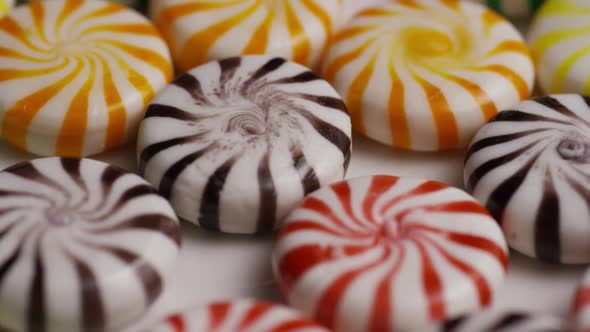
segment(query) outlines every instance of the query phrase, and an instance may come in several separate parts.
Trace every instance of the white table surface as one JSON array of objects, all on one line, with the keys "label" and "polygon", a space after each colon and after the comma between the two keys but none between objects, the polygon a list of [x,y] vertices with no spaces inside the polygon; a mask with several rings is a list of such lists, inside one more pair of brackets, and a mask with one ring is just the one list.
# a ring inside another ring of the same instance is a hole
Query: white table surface
[{"label": "white table surface", "polygon": [[[183,241],[181,253],[176,269],[171,274],[162,296],[143,320],[128,331],[135,331],[169,312],[214,300],[245,297],[276,301],[282,301],[274,283],[270,264],[272,237],[232,236],[207,232],[186,223],[183,227]],[[585,266],[553,266],[540,263],[511,251],[509,271],[504,285],[496,298],[494,306],[566,315],[569,309],[573,294]],[[462,188],[462,170],[463,150],[443,153],[414,153],[395,150],[355,134],[353,141],[353,155],[347,178],[376,174],[385,174],[433,179]],[[95,157],[132,171],[136,169],[133,147],[127,147]],[[33,156],[18,151],[0,142],[0,167],[4,168],[14,163],[33,158]]]}]

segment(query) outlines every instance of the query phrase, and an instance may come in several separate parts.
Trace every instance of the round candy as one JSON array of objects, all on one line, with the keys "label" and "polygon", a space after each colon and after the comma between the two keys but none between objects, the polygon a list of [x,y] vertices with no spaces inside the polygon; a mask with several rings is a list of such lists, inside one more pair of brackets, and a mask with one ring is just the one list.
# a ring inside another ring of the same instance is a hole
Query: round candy
[{"label": "round candy", "polygon": [[578,93],[590,95],[590,3],[586,0],[549,0],[539,11],[529,31],[528,39],[536,64],[538,76],[538,82],[543,90],[548,93]]},{"label": "round candy", "polygon": [[560,318],[549,315],[538,314],[494,309],[489,309],[482,312],[464,316],[444,322],[427,330],[427,332],[526,332],[563,332],[568,330],[564,321]]},{"label": "round candy", "polygon": [[328,330],[302,316],[297,312],[284,306],[250,300],[235,300],[230,302],[217,302],[169,316],[167,320],[144,332],[328,332]]},{"label": "round candy", "polygon": [[315,66],[320,58],[335,23],[335,16],[340,13],[341,0],[271,0],[267,1],[257,0],[215,0],[209,1],[163,0],[153,6],[153,15],[158,26],[169,43],[176,65],[180,71],[185,71],[208,61],[243,54],[270,54],[293,60],[304,65]]},{"label": "round candy", "polygon": [[579,286],[576,292],[572,308],[573,324],[575,331],[580,332],[586,332],[590,331],[590,269],[585,273]]},{"label": "round candy", "polygon": [[255,233],[271,231],[279,220],[307,194],[320,186],[342,179],[351,154],[350,120],[343,102],[331,86],[306,68],[283,59],[266,56],[244,56],[215,61],[198,67],[179,78],[158,95],[147,111],[139,132],[138,145],[140,173],[160,190],[161,195],[169,199],[180,217],[208,229],[231,233]]},{"label": "round candy", "polygon": [[477,133],[466,155],[464,174],[466,188],[488,209],[501,224],[511,247],[529,256],[553,263],[590,263],[590,190],[587,185],[590,176],[590,98],[572,94],[547,96],[526,101],[510,110],[502,111]]},{"label": "round candy", "polygon": [[382,6],[368,9],[357,16],[335,37],[324,62],[324,75],[344,98],[351,113],[353,129],[384,144],[411,150],[442,150],[466,146],[476,130],[498,111],[529,97],[534,75],[532,62],[527,48],[517,30],[508,22],[483,6],[463,1],[433,0],[416,1],[391,1]]},{"label": "round candy", "polygon": [[21,163],[0,172],[0,326],[15,331],[114,331],[135,320],[148,309],[161,293],[165,275],[172,268],[179,251],[180,227],[171,207],[147,182],[136,175],[94,160],[61,158],[53,157]]},{"label": "round candy", "polygon": [[536,12],[539,8],[546,0],[472,0],[472,1],[481,3],[485,3],[488,7],[505,16],[511,18],[516,19],[520,19],[529,17]]},{"label": "round candy", "polygon": [[335,331],[357,332],[372,331],[420,331],[431,322],[456,317],[489,304],[503,280],[507,266],[507,248],[500,229],[494,219],[474,199],[464,192],[437,182],[380,175],[355,179],[325,187],[311,194],[288,217],[276,240],[273,257],[275,275],[288,303]]},{"label": "round candy", "polygon": [[0,21],[0,131],[3,138],[21,149],[41,155],[79,156],[96,154],[122,144],[131,139],[135,139],[138,125],[145,108],[153,96],[171,79],[172,69],[167,47],[157,31],[143,16],[118,4],[104,1],[88,0],[56,0],[34,2],[17,8]]}]

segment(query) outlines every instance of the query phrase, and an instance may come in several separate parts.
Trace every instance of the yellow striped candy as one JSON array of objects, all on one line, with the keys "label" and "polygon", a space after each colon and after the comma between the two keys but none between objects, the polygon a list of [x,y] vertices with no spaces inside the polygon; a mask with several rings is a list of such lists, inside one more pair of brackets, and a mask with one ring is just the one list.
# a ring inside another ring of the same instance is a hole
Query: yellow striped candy
[{"label": "yellow striped candy", "polygon": [[527,48],[518,32],[510,23],[482,5],[462,1],[444,0],[398,0],[365,10],[336,35],[325,59],[323,70],[324,75],[344,98],[351,113],[353,129],[380,142],[404,149],[428,151],[444,150],[466,146],[478,128],[501,109],[511,106],[530,95],[534,77],[533,65]]},{"label": "yellow striped candy", "polygon": [[0,17],[4,16],[14,4],[14,0],[0,0]]},{"label": "yellow striped candy", "polygon": [[117,146],[136,136],[137,127],[145,107],[156,93],[172,79],[172,67],[168,49],[154,26],[139,14],[119,4],[93,0],[55,0],[31,3],[17,8],[0,21],[0,130],[3,138],[21,149],[40,155],[81,156],[95,154]]},{"label": "yellow striped candy", "polygon": [[590,0],[550,0],[542,6],[533,23],[528,38],[537,69],[539,86],[547,93],[578,93],[590,96]]},{"label": "yellow striped candy", "polygon": [[184,71],[211,60],[244,54],[270,54],[293,60],[298,63],[312,67],[317,63],[334,26],[335,16],[339,13],[342,0],[207,0],[203,1],[187,0],[163,0],[153,4],[152,10],[157,24],[167,41],[178,69]]}]

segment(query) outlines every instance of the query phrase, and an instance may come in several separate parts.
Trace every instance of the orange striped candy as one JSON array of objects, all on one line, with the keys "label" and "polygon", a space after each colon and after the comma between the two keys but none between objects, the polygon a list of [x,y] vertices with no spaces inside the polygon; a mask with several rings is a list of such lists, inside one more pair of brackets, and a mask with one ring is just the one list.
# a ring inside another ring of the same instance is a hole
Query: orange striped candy
[{"label": "orange striped candy", "polygon": [[91,0],[56,0],[31,3],[13,10],[9,15],[0,20],[0,130],[3,138],[21,149],[40,155],[81,156],[96,154],[122,144],[134,137],[144,109],[156,92],[165,86],[172,78],[172,67],[169,52],[164,41],[153,25],[139,14],[115,3]]},{"label": "orange striped candy", "polygon": [[482,5],[455,0],[398,0],[364,10],[336,35],[325,59],[323,70],[324,75],[344,98],[351,113],[353,128],[364,135],[386,144],[409,150],[434,151],[465,147],[480,126],[500,109],[505,109],[529,97],[534,79],[533,65],[528,49],[519,33],[510,23]]},{"label": "orange striped candy", "polygon": [[339,14],[342,0],[164,0],[152,5],[152,14],[170,46],[178,70],[185,71],[211,60],[244,54],[269,54],[282,57],[312,67],[317,64],[335,23],[335,16]]}]

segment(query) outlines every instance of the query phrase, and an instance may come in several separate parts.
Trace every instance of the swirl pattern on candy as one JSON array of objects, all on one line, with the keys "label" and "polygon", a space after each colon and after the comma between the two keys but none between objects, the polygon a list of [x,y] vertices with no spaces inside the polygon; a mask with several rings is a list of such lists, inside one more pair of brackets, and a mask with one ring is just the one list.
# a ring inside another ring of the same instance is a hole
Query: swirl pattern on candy
[{"label": "swirl pattern on candy", "polygon": [[586,332],[590,331],[590,268],[585,273],[577,290],[575,296],[573,303],[572,310],[573,326],[576,332]]},{"label": "swirl pattern on candy", "polygon": [[367,9],[352,20],[335,36],[324,63],[324,75],[344,98],[351,114],[353,129],[384,144],[411,150],[444,150],[466,146],[476,130],[499,110],[529,97],[534,78],[534,71],[528,49],[517,30],[507,21],[483,6],[463,1],[419,0],[413,1],[392,1],[382,6]]},{"label": "swirl pattern on candy", "polygon": [[500,229],[488,212],[465,192],[437,182],[386,176],[372,176],[341,182],[321,189],[311,194],[289,216],[277,237],[273,258],[275,273],[287,302],[334,331],[360,332],[365,331],[419,331],[432,322],[455,317],[489,304],[504,277],[507,266],[507,248]]},{"label": "swirl pattern on candy", "polygon": [[466,188],[488,209],[501,224],[511,247],[527,255],[549,262],[576,263],[590,263],[590,244],[587,240],[590,235],[590,190],[586,184],[590,181],[588,165],[590,161],[590,98],[572,94],[546,96],[523,102],[513,109],[502,111],[477,133],[467,153],[464,174]]},{"label": "swirl pattern on candy", "polygon": [[529,44],[535,60],[538,77],[538,82],[543,91],[550,93],[578,93],[590,96],[590,68],[588,64],[590,60],[590,3],[585,0],[549,0],[540,9],[528,33]]},{"label": "swirl pattern on candy", "polygon": [[0,326],[17,331],[103,331],[117,329],[139,317],[161,293],[165,274],[170,271],[179,251],[180,227],[171,207],[147,182],[136,175],[94,160],[61,158],[53,157],[21,163],[0,172]]},{"label": "swirl pattern on candy", "polygon": [[333,28],[335,15],[340,13],[340,0],[215,0],[201,1],[179,0],[165,0],[153,5],[153,13],[156,23],[164,35],[168,42],[177,66],[183,72],[208,61],[243,54],[269,54],[289,59],[307,66],[316,66]]},{"label": "swirl pattern on candy", "polygon": [[169,316],[164,322],[144,332],[272,332],[328,332],[328,330],[314,322],[303,317],[295,311],[287,307],[263,302],[248,300],[237,300],[230,302],[217,302]]},{"label": "swirl pattern on candy", "polygon": [[484,311],[446,321],[430,328],[426,332],[494,332],[498,331],[507,332],[561,332],[568,331],[566,323],[560,318],[549,315],[512,311],[493,309],[489,309]]},{"label": "swirl pattern on candy", "polygon": [[350,120],[343,102],[331,86],[304,67],[280,58],[265,56],[246,56],[230,58],[205,64],[180,77],[161,93],[148,108],[140,129],[138,144],[140,173],[158,188],[163,196],[170,199],[180,217],[208,229],[232,233],[255,233],[272,231],[278,221],[305,195],[322,185],[342,179],[351,154]]},{"label": "swirl pattern on candy", "polygon": [[34,2],[17,8],[0,21],[0,106],[0,130],[4,139],[22,149],[40,155],[80,156],[95,154],[122,144],[135,137],[138,125],[144,109],[157,91],[171,79],[172,71],[170,56],[165,43],[153,25],[138,13],[116,3],[91,0],[57,0]]}]

